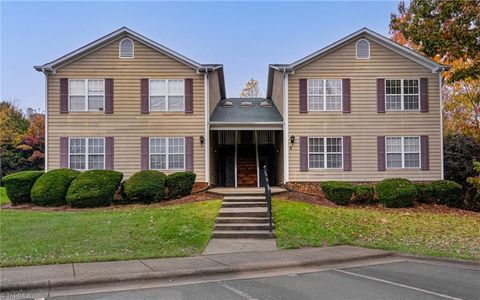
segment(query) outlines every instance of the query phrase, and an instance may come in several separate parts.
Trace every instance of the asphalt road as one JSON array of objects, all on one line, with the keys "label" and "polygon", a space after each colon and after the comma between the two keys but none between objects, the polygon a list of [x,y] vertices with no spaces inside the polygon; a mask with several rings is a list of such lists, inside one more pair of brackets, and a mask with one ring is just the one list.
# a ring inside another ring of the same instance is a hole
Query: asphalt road
[{"label": "asphalt road", "polygon": [[305,299],[402,299],[480,299],[480,270],[468,267],[460,267],[409,261],[396,262],[352,268],[346,268],[308,273],[300,273],[282,276],[234,280],[222,281],[157,288],[91,294],[63,297],[57,297],[52,299],[180,299],[184,300],[193,299],[203,299],[207,300],[218,299],[273,299],[277,300],[286,299],[300,300]]}]

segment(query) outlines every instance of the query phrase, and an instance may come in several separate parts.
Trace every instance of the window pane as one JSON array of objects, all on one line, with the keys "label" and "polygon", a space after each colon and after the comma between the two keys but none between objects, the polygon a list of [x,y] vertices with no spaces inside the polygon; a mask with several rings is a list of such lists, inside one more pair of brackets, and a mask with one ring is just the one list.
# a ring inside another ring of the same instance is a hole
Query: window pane
[{"label": "window pane", "polygon": [[387,168],[401,168],[402,166],[402,154],[400,153],[388,153],[387,156]]},{"label": "window pane", "polygon": [[324,168],[324,155],[322,154],[310,154],[309,157],[309,168]]},{"label": "window pane", "polygon": [[392,96],[388,95],[386,97],[386,109],[389,110],[400,110],[401,108],[401,97],[400,95],[396,96]]},{"label": "window pane", "polygon": [[151,163],[150,164],[150,169],[166,169],[166,154],[155,154],[150,156]]},{"label": "window pane", "polygon": [[70,80],[69,83],[69,91],[70,95],[85,95],[85,80]]},{"label": "window pane", "polygon": [[180,154],[184,154],[184,139],[182,138],[170,138],[169,141],[168,146],[168,150],[169,154],[175,153]]},{"label": "window pane", "polygon": [[183,111],[184,109],[184,97],[182,96],[169,96],[168,101],[168,110],[171,111]]},{"label": "window pane", "polygon": [[103,80],[88,80],[88,94],[91,95],[103,95],[104,93],[104,84]]},{"label": "window pane", "polygon": [[125,39],[121,41],[120,48],[120,57],[133,57],[133,50],[134,46],[133,45],[133,41],[129,39]]},{"label": "window pane", "polygon": [[104,169],[104,155],[89,155],[88,158],[88,168],[91,169]]},{"label": "window pane", "polygon": [[151,96],[150,99],[150,110],[166,111],[166,97],[164,96]]},{"label": "window pane", "polygon": [[104,152],[104,139],[90,139],[88,140],[89,154],[103,154]]},{"label": "window pane", "polygon": [[308,96],[308,109],[311,110],[323,110],[323,96]]},{"label": "window pane", "polygon": [[169,169],[184,169],[184,155],[182,154],[170,154],[169,157]]},{"label": "window pane", "polygon": [[70,110],[73,111],[81,111],[85,110],[85,96],[70,96]]},{"label": "window pane", "polygon": [[75,154],[85,154],[86,149],[85,146],[85,139],[70,139],[70,153]]},{"label": "window pane", "polygon": [[70,164],[69,168],[72,169],[82,170],[85,169],[85,155],[70,155]]},{"label": "window pane", "polygon": [[168,83],[168,94],[171,95],[184,95],[184,85],[182,80],[169,80]]},{"label": "window pane", "polygon": [[88,104],[88,109],[91,111],[99,111],[102,107],[103,109],[103,103],[104,101],[103,96],[89,96],[88,99],[89,99]]},{"label": "window pane", "polygon": [[329,95],[341,95],[341,80],[326,80],[326,94]]},{"label": "window pane", "polygon": [[404,98],[404,109],[407,110],[418,110],[419,108],[419,96],[417,95],[405,95]]},{"label": "window pane", "polygon": [[419,142],[419,138],[417,137],[406,137],[404,138],[405,148],[405,152],[419,152],[420,150]]},{"label": "window pane", "polygon": [[402,139],[399,137],[389,137],[391,138],[386,138],[386,152],[391,153],[391,152],[396,153],[401,153],[402,151]]},{"label": "window pane", "polygon": [[418,153],[406,153],[405,156],[405,167],[408,168],[416,168],[420,167],[420,158]]},{"label": "window pane", "polygon": [[164,138],[156,138],[150,140],[150,153],[155,154],[165,154],[166,152],[166,139]]},{"label": "window pane", "polygon": [[404,80],[404,94],[410,94],[410,95],[414,94],[418,94],[419,90],[418,88],[419,88],[418,80]]},{"label": "window pane", "polygon": [[341,110],[341,96],[326,96],[326,110]]},{"label": "window pane", "polygon": [[312,95],[316,95],[323,94],[323,80],[320,80],[310,79],[306,82],[308,82],[308,94]]},{"label": "window pane", "polygon": [[386,94],[389,95],[400,95],[401,93],[401,80],[386,80]]},{"label": "window pane", "polygon": [[310,138],[309,141],[309,152],[313,153],[316,152],[324,152],[324,139],[320,138]]},{"label": "window pane", "polygon": [[166,81],[164,80],[150,80],[150,95],[166,95]]},{"label": "window pane", "polygon": [[327,154],[327,168],[341,168],[342,166],[342,154]]},{"label": "window pane", "polygon": [[327,138],[327,152],[342,152],[342,139],[340,138]]}]

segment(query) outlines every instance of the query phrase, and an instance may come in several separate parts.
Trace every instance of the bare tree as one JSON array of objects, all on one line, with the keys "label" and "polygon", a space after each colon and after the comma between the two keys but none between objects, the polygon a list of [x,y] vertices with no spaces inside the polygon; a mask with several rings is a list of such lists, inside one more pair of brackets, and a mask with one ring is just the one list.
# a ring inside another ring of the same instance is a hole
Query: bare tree
[{"label": "bare tree", "polygon": [[246,84],[240,95],[241,98],[259,98],[263,97],[263,93],[260,88],[260,86],[258,80],[251,78]]}]

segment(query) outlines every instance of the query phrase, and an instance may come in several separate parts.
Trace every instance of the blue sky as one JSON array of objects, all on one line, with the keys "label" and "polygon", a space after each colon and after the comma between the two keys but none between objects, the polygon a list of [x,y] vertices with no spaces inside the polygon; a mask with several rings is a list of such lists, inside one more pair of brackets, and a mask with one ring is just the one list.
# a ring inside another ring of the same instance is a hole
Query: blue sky
[{"label": "blue sky", "polygon": [[289,63],[301,58],[363,27],[367,27],[383,35],[388,35],[390,13],[395,12],[399,1],[343,2],[174,2],[5,2],[1,1],[1,100],[14,100],[22,108],[44,109],[44,76],[33,69],[33,65],[43,64],[59,57],[121,27],[126,26],[200,63],[224,63],[227,97],[237,97],[245,84],[252,77],[259,80],[262,89],[266,90],[268,63]]}]

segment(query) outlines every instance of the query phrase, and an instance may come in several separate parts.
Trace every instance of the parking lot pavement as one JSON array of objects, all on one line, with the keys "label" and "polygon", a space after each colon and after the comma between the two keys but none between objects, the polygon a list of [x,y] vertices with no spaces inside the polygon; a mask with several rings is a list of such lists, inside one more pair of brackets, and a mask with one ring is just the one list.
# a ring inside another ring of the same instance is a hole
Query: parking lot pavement
[{"label": "parking lot pavement", "polygon": [[90,294],[53,298],[56,299],[209,299],[296,299],[394,299],[479,299],[480,293],[480,270],[473,267],[463,267],[444,264],[413,261],[403,261],[352,268],[343,268],[307,273],[301,273],[301,268],[298,273],[282,276],[221,281],[156,288]]}]

